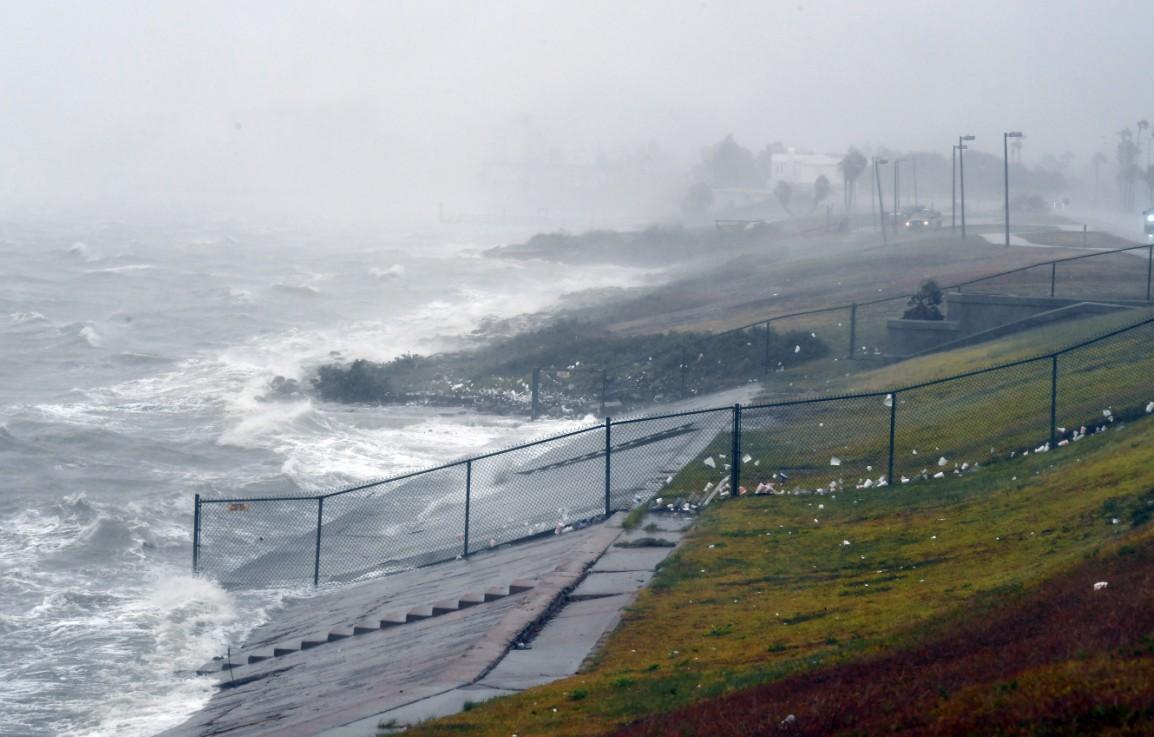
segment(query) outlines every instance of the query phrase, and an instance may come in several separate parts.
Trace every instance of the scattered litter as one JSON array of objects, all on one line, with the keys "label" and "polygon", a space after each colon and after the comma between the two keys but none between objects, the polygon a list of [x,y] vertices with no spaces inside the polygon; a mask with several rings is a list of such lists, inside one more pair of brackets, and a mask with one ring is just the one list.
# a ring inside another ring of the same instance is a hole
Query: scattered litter
[{"label": "scattered litter", "polygon": [[[884,406],[889,407],[893,406],[893,394],[887,394],[883,401]],[[863,345],[863,351],[865,348]]]},{"label": "scattered litter", "polygon": [[716,468],[716,463],[711,455],[702,462],[707,466],[711,468]]},{"label": "scattered litter", "polygon": [[843,539],[842,544],[843,546],[847,546],[851,545],[850,541],[846,539]]},{"label": "scattered litter", "polygon": [[1104,589],[1108,587],[1108,582],[1104,581],[1100,581],[1093,584],[1093,591],[1099,591]]},{"label": "scattered litter", "polygon": [[831,457],[830,461],[830,465],[833,466],[839,466],[841,465],[841,461],[839,458],[835,457]]},{"label": "scattered litter", "polygon": [[945,466],[949,463],[945,456],[941,456],[938,462],[938,466]]},{"label": "scattered litter", "polygon": [[753,457],[748,454],[744,454],[742,459],[742,463],[746,463],[746,464],[751,462],[752,458]]}]

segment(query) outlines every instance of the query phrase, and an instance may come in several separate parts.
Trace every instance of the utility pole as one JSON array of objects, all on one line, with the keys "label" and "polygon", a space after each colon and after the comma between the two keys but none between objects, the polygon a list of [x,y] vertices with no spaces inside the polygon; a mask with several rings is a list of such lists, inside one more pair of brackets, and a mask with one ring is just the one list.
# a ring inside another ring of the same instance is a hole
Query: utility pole
[{"label": "utility pole", "polygon": [[1003,136],[1004,150],[1004,216],[1005,247],[1010,247],[1010,235],[1009,224],[1010,216],[1009,201],[1008,155],[1008,140],[1011,138],[1019,139],[1023,137],[1022,131],[1013,131],[1011,132],[1004,132]]},{"label": "utility pole", "polygon": [[911,153],[910,157],[912,168],[914,202],[915,207],[919,207],[918,184],[917,179],[916,154]]},{"label": "utility pole", "polygon": [[888,163],[887,159],[874,158],[874,169],[879,217],[884,244],[888,244],[888,240],[885,222],[886,213],[885,209],[880,177],[879,165]]},{"label": "utility pole", "polygon": [[956,215],[957,197],[956,193],[957,179],[957,144],[951,146],[952,159],[951,157],[951,234],[956,233]]},{"label": "utility pole", "polygon": [[895,158],[893,162],[894,194],[894,220],[895,234],[898,221],[900,217],[900,209],[899,202],[900,198],[899,175],[899,167],[900,159]]},{"label": "utility pole", "polygon": [[959,136],[958,153],[959,188],[960,200],[961,237],[964,241],[966,237],[965,202],[964,169],[964,151],[966,147],[964,142],[975,140],[975,136],[971,135]]}]

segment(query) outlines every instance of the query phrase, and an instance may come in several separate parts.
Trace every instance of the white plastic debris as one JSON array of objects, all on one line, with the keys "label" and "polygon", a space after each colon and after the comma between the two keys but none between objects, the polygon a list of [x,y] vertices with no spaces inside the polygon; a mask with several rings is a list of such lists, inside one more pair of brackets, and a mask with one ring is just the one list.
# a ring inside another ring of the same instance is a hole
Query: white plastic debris
[{"label": "white plastic debris", "polygon": [[1154,413],[1154,401],[1152,401],[1147,404],[1144,411],[1148,414]]},{"label": "white plastic debris", "polygon": [[795,345],[794,353],[796,354],[800,353],[801,349],[800,345]]},{"label": "white plastic debris", "polygon": [[938,479],[940,479],[945,477],[945,473],[940,471],[933,475],[933,478]]},{"label": "white plastic debris", "polygon": [[711,468],[716,468],[716,462],[711,455],[702,461],[705,465]]},{"label": "white plastic debris", "polygon": [[1093,591],[1099,591],[1104,589],[1108,587],[1108,582],[1104,581],[1100,581],[1093,584]]},{"label": "white plastic debris", "polygon": [[[884,406],[889,407],[893,406],[893,394],[887,394],[883,401]],[[864,346],[863,349],[864,351]]]},{"label": "white plastic debris", "polygon": [[945,456],[941,456],[938,462],[938,466],[945,466],[949,463]]},{"label": "white plastic debris", "polygon": [[850,541],[847,539],[843,539],[842,544],[843,546],[847,546],[851,545]]},{"label": "white plastic debris", "polygon": [[743,463],[747,464],[751,462],[752,458],[752,456],[748,454],[744,454],[742,458],[742,463]]},{"label": "white plastic debris", "polygon": [[839,466],[841,465],[841,461],[839,458],[835,457],[831,457],[830,461],[830,465],[833,466]]}]

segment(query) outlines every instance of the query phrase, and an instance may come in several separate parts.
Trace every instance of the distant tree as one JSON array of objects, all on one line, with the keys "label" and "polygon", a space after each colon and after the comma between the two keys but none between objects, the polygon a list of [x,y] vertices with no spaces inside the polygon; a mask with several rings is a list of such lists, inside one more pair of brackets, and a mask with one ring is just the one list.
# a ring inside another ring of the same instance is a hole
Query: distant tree
[{"label": "distant tree", "polygon": [[1154,206],[1154,165],[1146,167],[1142,177],[1148,193],[1148,206]]},{"label": "distant tree", "polygon": [[1093,174],[1093,193],[1095,202],[1097,202],[1099,190],[1099,180],[1100,168],[1108,162],[1108,157],[1099,150],[1091,157],[1091,163]]},{"label": "distant tree", "polygon": [[763,186],[765,181],[760,172],[753,153],[736,142],[731,133],[717,144],[706,148],[702,151],[702,161],[698,168],[699,178],[713,188],[755,188]]},{"label": "distant tree", "polygon": [[844,205],[847,210],[852,209],[856,203],[856,189],[855,184],[857,179],[867,167],[866,157],[857,148],[850,148],[839,164],[839,168],[843,176],[844,184]]},{"label": "distant tree", "polygon": [[1024,144],[1022,136],[1012,139],[1010,146],[1012,153],[1012,160],[1017,163],[1021,163],[1021,154]]},{"label": "distant tree", "polygon": [[1116,154],[1118,166],[1118,180],[1121,192],[1121,205],[1123,209],[1128,210],[1132,209],[1134,205],[1135,184],[1140,174],[1137,163],[1139,150],[1138,146],[1135,142],[1133,133],[1129,128],[1119,131],[1119,142],[1116,149]]},{"label": "distant tree", "polygon": [[682,202],[682,213],[688,220],[703,220],[707,218],[715,202],[715,196],[711,187],[703,182],[696,182],[687,191]]},{"label": "distant tree", "polygon": [[943,320],[944,316],[940,309],[943,299],[943,293],[936,281],[931,279],[923,283],[917,292],[910,297],[907,304],[908,308],[903,314],[903,319],[920,320]]},{"label": "distant tree", "polygon": [[792,196],[792,186],[784,180],[779,180],[774,189],[774,194],[777,198],[786,212],[792,215],[790,208],[790,203]]},{"label": "distant tree", "polygon": [[831,185],[828,179],[825,175],[819,175],[814,182],[813,193],[813,199],[811,212],[823,201],[829,196],[831,189]]}]

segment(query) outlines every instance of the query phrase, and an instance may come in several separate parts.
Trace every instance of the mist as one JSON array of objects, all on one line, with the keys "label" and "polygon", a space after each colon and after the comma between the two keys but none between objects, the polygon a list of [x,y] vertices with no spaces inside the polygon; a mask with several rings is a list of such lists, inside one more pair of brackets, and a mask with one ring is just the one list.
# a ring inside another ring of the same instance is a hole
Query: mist
[{"label": "mist", "polygon": [[1149,30],[1154,24],[1154,6],[1143,2],[874,3],[797,0],[793,2],[393,3],[7,3],[0,7],[0,23],[7,30],[0,73],[6,104],[0,128],[0,214],[150,219],[422,223],[446,217],[531,218],[590,224],[676,218],[701,150],[730,134],[755,153],[774,142],[803,151],[843,154],[848,147],[930,152],[947,159],[958,134],[975,134],[974,150],[999,156],[1002,130],[1026,131],[1025,165],[1069,152],[1084,175],[1095,151],[1113,156],[1118,129],[1148,116]]}]

